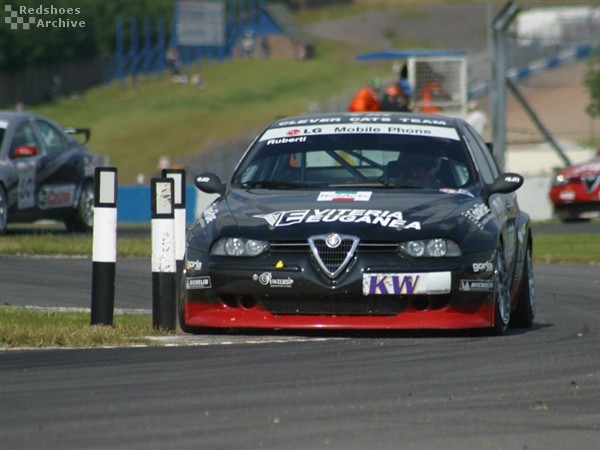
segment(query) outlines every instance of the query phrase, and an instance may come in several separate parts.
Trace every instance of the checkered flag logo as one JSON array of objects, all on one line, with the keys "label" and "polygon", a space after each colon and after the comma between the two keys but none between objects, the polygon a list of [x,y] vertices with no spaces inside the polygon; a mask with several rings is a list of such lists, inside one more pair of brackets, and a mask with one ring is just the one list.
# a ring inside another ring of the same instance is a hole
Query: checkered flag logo
[{"label": "checkered flag logo", "polygon": [[5,13],[9,13],[9,16],[5,17],[5,23],[10,26],[11,30],[18,30],[20,24],[23,30],[30,30],[31,24],[35,24],[37,20],[33,17],[29,17],[28,22],[25,22],[23,17],[19,17],[17,11],[13,11],[11,5],[5,5]]}]

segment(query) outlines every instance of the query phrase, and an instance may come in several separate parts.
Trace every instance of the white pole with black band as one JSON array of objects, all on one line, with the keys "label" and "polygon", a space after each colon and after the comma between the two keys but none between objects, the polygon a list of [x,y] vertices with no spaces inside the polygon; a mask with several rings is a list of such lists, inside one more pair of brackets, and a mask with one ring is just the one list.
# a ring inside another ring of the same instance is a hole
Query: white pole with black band
[{"label": "white pole with black band", "polygon": [[152,271],[152,293],[153,327],[157,329],[175,330],[176,322],[176,305],[175,301],[176,289],[175,233],[174,214],[174,180],[170,178],[151,178],[151,197]]},{"label": "white pole with black band", "polygon": [[117,169],[113,167],[96,167],[95,172],[95,185],[93,227],[93,250],[91,320],[91,325],[112,325],[114,312],[115,274],[117,250]]},{"label": "white pole with black band", "polygon": [[164,178],[172,178],[174,182],[174,203],[175,237],[175,248],[176,270],[177,275],[176,280],[177,287],[179,287],[180,279],[183,272],[183,268],[185,255],[186,241],[186,184],[185,169],[163,169],[161,176]]}]

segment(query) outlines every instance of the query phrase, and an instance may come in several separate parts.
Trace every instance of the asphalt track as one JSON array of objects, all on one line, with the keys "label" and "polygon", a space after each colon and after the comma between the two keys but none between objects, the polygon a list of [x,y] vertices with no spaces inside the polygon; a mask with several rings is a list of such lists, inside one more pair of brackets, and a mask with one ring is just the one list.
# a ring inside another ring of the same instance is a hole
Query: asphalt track
[{"label": "asphalt track", "polygon": [[[533,329],[512,329],[502,338],[470,333],[256,333],[185,337],[188,345],[147,348],[16,350],[0,351],[0,449],[56,449],[392,449],[597,449],[600,437],[600,265],[535,265],[538,311]],[[87,260],[1,257],[1,302],[45,306],[90,307],[91,262]],[[117,262],[116,308],[147,309],[151,307],[150,260],[130,259]]]}]

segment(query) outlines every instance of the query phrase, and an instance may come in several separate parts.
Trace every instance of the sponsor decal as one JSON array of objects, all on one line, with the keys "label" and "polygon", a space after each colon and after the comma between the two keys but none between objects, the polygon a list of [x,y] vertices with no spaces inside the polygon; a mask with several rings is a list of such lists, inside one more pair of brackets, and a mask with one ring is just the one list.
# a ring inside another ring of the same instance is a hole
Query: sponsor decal
[{"label": "sponsor decal", "polygon": [[17,189],[18,193],[17,205],[18,209],[32,208],[35,204],[35,187],[36,165],[35,161],[31,161],[29,162],[21,162],[17,163],[18,187]]},{"label": "sponsor decal", "polygon": [[190,277],[186,278],[186,289],[207,289],[212,287],[211,280],[210,276],[203,276],[201,277]]},{"label": "sponsor decal", "polygon": [[425,272],[427,273],[379,274],[363,274],[363,295],[417,295],[424,294],[433,295],[446,294],[450,292],[451,284],[451,272]]},{"label": "sponsor decal", "polygon": [[339,117],[334,117],[332,118],[312,118],[296,120],[285,120],[278,123],[277,126],[281,127],[285,126],[294,125],[308,125],[312,124],[333,123],[338,123],[343,120]]},{"label": "sponsor decal", "polygon": [[187,260],[186,263],[186,272],[191,275],[192,275],[196,272],[200,272],[202,269],[202,262],[198,260]]},{"label": "sponsor decal", "polygon": [[349,202],[360,201],[369,201],[373,192],[365,191],[347,192],[325,191],[319,193],[317,200],[318,201]]},{"label": "sponsor decal", "polygon": [[295,127],[285,127],[269,129],[260,137],[259,141],[268,141],[273,139],[286,138],[293,136],[344,134],[388,134],[411,135],[420,135],[459,140],[458,134],[454,128],[426,125],[403,124],[399,125],[391,124],[366,125],[358,124],[344,124],[338,125],[324,124],[316,126],[306,126],[301,128]]},{"label": "sponsor decal", "polygon": [[47,209],[71,206],[73,202],[75,187],[74,185],[64,185],[62,186],[46,186],[41,189],[38,195],[38,206],[42,209]]},{"label": "sponsor decal", "polygon": [[460,284],[459,289],[460,291],[471,292],[488,292],[493,290],[494,284],[494,280],[460,280]]},{"label": "sponsor decal", "polygon": [[200,226],[204,227],[216,219],[218,213],[218,209],[216,205],[212,204],[211,204],[203,210],[200,216],[199,220]]},{"label": "sponsor decal", "polygon": [[420,222],[415,221],[411,222],[406,221],[401,211],[377,210],[353,209],[308,209],[306,210],[280,211],[268,214],[254,215],[254,217],[266,220],[271,228],[295,225],[305,223],[330,223],[334,222],[349,223],[366,223],[400,230],[405,229],[420,229]]},{"label": "sponsor decal", "polygon": [[517,183],[520,181],[520,178],[515,176],[509,176],[505,177],[505,179],[506,182]]},{"label": "sponsor decal", "polygon": [[479,229],[483,229],[486,224],[492,219],[491,211],[486,205],[482,203],[476,204],[466,211],[462,211],[461,215],[467,218],[473,222]]},{"label": "sponsor decal", "polygon": [[469,191],[461,188],[457,189],[447,188],[440,188],[439,191],[443,193],[452,194],[456,194],[465,195],[470,197],[474,197],[474,195]]},{"label": "sponsor decal", "polygon": [[493,269],[493,265],[491,262],[487,261],[488,262],[480,263],[474,263],[472,264],[472,268],[474,273],[485,272],[491,272]]},{"label": "sponsor decal", "polygon": [[291,143],[304,142],[306,141],[306,136],[300,136],[298,137],[271,139],[266,142],[266,145],[283,144]]},{"label": "sponsor decal", "polygon": [[[292,125],[305,125],[318,124],[337,123],[348,122],[383,123],[392,123],[393,121],[392,117],[386,113],[369,113],[359,116],[331,117],[325,117],[321,118],[313,117],[304,119],[286,120],[277,123],[277,126],[282,127]],[[402,118],[397,118],[395,122],[406,124],[416,124],[439,125],[443,126],[448,125],[446,121],[439,119]]]},{"label": "sponsor decal", "polygon": [[281,269],[285,268],[285,263],[281,260],[280,260],[274,265],[275,269]]},{"label": "sponsor decal", "polygon": [[291,288],[294,282],[294,280],[289,277],[285,278],[273,278],[272,273],[270,272],[265,272],[260,275],[254,274],[252,278],[255,281],[259,281],[261,285],[277,288]]}]

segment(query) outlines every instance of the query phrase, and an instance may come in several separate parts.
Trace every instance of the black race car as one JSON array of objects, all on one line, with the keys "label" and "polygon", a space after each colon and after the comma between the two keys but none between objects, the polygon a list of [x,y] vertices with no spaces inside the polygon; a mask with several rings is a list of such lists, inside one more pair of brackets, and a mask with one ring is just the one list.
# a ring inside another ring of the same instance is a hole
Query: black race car
[{"label": "black race car", "polygon": [[[63,128],[48,118],[40,115],[21,112],[0,111],[0,234],[5,232],[8,222],[31,222],[43,219],[55,220],[64,222],[68,230],[81,232],[91,230],[93,223],[94,185],[94,171],[96,166],[100,165],[100,158],[91,152],[84,146],[90,135],[90,130],[85,128]],[[77,134],[85,135],[85,142],[81,143],[73,136]]]},{"label": "black race car", "polygon": [[524,182],[519,174],[500,172],[485,142],[464,120],[444,116],[395,113],[339,113],[282,118],[274,121],[253,141],[226,184],[211,172],[198,175],[194,182],[201,191],[220,195],[188,230],[185,269],[179,301],[179,319],[183,331],[194,332],[227,328],[329,329],[455,329],[486,328],[494,334],[502,334],[510,324],[530,327],[536,310],[532,266],[532,239],[529,216],[520,210],[514,193]]}]

